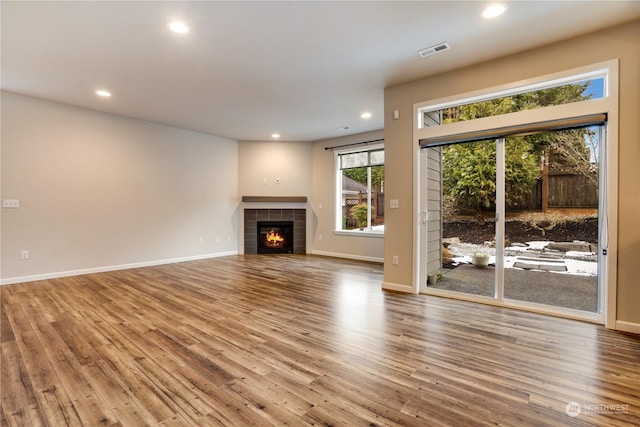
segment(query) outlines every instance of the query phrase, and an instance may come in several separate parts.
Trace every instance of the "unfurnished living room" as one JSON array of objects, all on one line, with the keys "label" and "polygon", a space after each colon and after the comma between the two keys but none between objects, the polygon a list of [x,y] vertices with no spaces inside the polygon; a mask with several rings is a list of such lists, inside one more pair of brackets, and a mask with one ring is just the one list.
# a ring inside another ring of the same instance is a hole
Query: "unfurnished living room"
[{"label": "unfurnished living room", "polygon": [[640,1],[523,1],[468,1],[1,1],[0,186],[0,426],[284,426],[640,426],[640,226]]}]

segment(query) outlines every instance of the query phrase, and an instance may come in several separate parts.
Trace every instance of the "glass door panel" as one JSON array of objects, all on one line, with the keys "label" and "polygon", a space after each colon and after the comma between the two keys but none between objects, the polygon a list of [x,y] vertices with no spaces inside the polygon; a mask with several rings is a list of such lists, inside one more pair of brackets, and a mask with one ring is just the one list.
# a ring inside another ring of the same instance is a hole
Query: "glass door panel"
[{"label": "glass door panel", "polygon": [[599,312],[598,281],[599,180],[600,126],[568,130],[505,139],[505,183],[504,294],[505,299],[515,300],[589,312]]},{"label": "glass door panel", "polygon": [[496,142],[492,140],[456,144],[447,146],[426,148],[426,209],[423,219],[426,223],[426,230],[427,288],[435,289],[496,298],[495,242],[496,238]]}]

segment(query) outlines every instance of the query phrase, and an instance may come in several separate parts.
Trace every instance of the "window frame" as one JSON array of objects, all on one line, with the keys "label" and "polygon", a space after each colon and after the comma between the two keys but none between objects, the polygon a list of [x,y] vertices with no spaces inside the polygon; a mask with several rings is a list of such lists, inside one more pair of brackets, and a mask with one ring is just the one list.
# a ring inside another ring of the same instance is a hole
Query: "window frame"
[{"label": "window frame", "polygon": [[[384,151],[384,143],[369,144],[365,147],[353,147],[348,149],[334,150],[334,168],[335,184],[334,188],[335,198],[335,217],[333,234],[347,236],[371,237],[384,238],[384,231],[377,231],[369,229],[361,230],[360,229],[346,230],[342,228],[342,171],[340,157],[342,155],[360,152]],[[368,168],[368,182],[367,187],[369,198],[371,194],[371,168],[377,166],[384,166],[384,161],[381,165],[379,164],[363,166]],[[371,217],[367,223],[371,224]]]}]

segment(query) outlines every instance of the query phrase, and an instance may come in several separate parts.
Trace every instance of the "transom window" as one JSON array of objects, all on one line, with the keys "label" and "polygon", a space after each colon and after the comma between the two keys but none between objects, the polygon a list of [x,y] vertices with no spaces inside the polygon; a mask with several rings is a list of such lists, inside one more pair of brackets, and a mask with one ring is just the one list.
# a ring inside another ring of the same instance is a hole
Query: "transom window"
[{"label": "transom window", "polygon": [[593,99],[600,99],[605,97],[605,81],[606,75],[602,70],[569,77],[552,80],[524,86],[514,90],[506,91],[498,91],[484,96],[458,100],[454,103],[438,105],[421,111],[419,127],[429,127],[444,124],[496,116],[522,111],[536,109],[550,106],[561,105]]}]

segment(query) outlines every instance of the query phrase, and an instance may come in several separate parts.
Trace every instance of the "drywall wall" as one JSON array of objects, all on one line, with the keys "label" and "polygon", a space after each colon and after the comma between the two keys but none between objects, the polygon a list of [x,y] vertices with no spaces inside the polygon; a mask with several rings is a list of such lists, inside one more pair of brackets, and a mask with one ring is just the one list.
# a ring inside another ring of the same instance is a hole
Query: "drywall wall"
[{"label": "drywall wall", "polygon": [[[237,249],[236,211],[238,150],[236,141],[191,131],[110,115],[4,92],[1,99],[2,199],[20,199],[20,209],[2,209],[2,245],[1,276],[4,283],[62,275],[234,253]],[[29,260],[21,259],[22,250],[29,250]]]},{"label": "drywall wall", "polygon": [[[312,210],[314,214],[313,243],[312,253],[317,254],[344,257],[370,261],[381,262],[383,258],[384,236],[348,235],[336,233],[335,214],[336,205],[334,151],[324,148],[384,138],[384,132],[380,130],[337,138],[313,142],[313,173]],[[385,208],[385,216],[389,210]]]},{"label": "drywall wall", "polygon": [[[414,190],[413,139],[413,104],[448,97],[619,58],[619,96],[618,216],[609,220],[618,221],[617,246],[615,250],[618,260],[617,283],[617,321],[628,329],[640,330],[640,283],[637,279],[637,265],[640,258],[640,229],[637,225],[640,206],[640,127],[637,120],[640,115],[640,20],[492,61],[385,89],[385,148],[386,190],[388,197],[400,200],[400,208],[387,211],[384,259],[389,262],[393,255],[399,255],[399,266],[385,261],[384,283],[396,289],[414,290],[413,276],[414,268],[413,225],[416,209],[411,202]],[[392,119],[395,109],[401,114],[398,120]]]},{"label": "drywall wall", "polygon": [[270,141],[260,142],[251,142],[243,141],[239,143],[238,195],[243,196],[310,196],[311,190],[311,143]]},{"label": "drywall wall", "polygon": [[237,216],[239,225],[238,230],[239,252],[244,254],[244,209],[280,208],[291,209],[306,209],[307,213],[306,226],[306,252],[310,253],[313,243],[311,232],[313,225],[313,215],[309,208],[309,203],[241,203],[242,196],[306,196],[310,201],[311,193],[312,166],[311,147],[311,142],[253,141],[243,141],[239,143],[238,190],[237,198],[238,204]]}]

